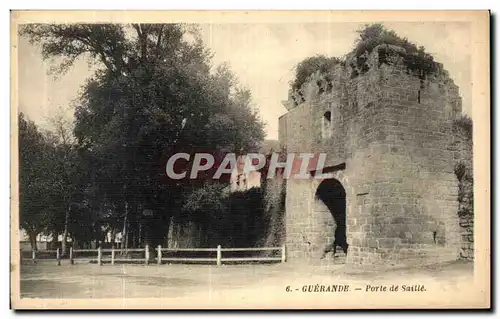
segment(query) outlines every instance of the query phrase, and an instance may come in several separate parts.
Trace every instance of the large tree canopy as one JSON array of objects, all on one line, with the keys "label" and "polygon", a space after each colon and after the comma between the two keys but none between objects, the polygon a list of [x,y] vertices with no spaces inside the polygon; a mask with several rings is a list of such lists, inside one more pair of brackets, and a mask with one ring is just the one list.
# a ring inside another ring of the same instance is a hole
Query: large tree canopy
[{"label": "large tree canopy", "polygon": [[[235,78],[226,64],[214,69],[210,59],[211,54],[203,45],[198,31],[194,26],[171,24],[73,24],[41,25],[24,25],[20,34],[41,47],[43,58],[60,61],[54,70],[58,72],[66,72],[77,59],[84,58],[96,69],[95,73],[82,87],[81,94],[75,109],[75,123],[74,132],[79,156],[86,171],[81,187],[86,199],[83,206],[90,210],[96,210],[109,227],[122,230],[127,233],[141,221],[141,209],[148,208],[157,211],[155,218],[163,222],[173,213],[165,207],[176,207],[171,203],[180,202],[176,198],[183,195],[178,185],[164,183],[166,158],[175,152],[216,151],[222,148],[238,152],[255,150],[264,137],[263,125],[252,105],[251,95],[249,91],[238,86]],[[164,236],[164,230],[160,230],[158,237]]]}]

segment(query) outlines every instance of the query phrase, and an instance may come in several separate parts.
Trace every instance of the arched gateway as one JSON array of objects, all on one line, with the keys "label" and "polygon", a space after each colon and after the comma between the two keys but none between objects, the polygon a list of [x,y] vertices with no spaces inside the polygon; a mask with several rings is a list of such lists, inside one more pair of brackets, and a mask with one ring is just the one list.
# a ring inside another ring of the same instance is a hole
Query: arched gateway
[{"label": "arched gateway", "polygon": [[326,232],[327,237],[333,236],[332,241],[326,245],[323,251],[323,258],[330,252],[332,252],[334,257],[339,246],[345,254],[347,254],[348,246],[346,232],[346,193],[344,188],[340,182],[336,179],[332,178],[331,179],[327,179],[321,182],[316,191],[316,199],[321,201],[326,207],[334,222],[334,232]]}]

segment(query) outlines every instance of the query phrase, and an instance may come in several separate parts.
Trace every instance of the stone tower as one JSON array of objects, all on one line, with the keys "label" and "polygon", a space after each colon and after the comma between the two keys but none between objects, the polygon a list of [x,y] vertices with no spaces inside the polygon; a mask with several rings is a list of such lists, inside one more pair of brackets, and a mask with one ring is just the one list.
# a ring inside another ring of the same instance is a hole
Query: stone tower
[{"label": "stone tower", "polygon": [[[379,45],[367,57],[365,70],[359,73],[348,60],[331,71],[329,84],[322,77],[313,75],[302,87],[301,103],[294,103],[293,95],[284,103],[289,111],[279,119],[280,144],[289,152],[327,152],[327,170],[333,174],[345,191],[347,238],[349,249],[346,262],[351,265],[380,264],[421,264],[458,259],[460,251],[461,240],[457,210],[457,179],[454,173],[452,123],[461,115],[462,109],[458,88],[440,66],[437,71],[423,79],[410,72],[403,63],[404,49],[388,45]],[[332,242],[335,223],[330,209],[316,195],[321,180],[290,180],[286,184],[286,243],[290,260],[296,259],[319,260],[326,245]]]}]

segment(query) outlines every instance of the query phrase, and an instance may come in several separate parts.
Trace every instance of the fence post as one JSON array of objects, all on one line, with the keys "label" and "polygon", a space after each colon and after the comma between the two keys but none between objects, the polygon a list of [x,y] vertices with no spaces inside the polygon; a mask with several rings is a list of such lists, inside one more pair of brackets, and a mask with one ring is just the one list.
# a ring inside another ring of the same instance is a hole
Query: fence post
[{"label": "fence post", "polygon": [[157,250],[157,261],[158,265],[161,265],[162,263],[162,256],[161,245],[158,245]]},{"label": "fence post", "polygon": [[221,249],[221,245],[218,245],[217,248],[217,266],[220,266],[221,264],[221,257],[222,253]]},{"label": "fence post", "polygon": [[102,265],[102,251],[100,245],[98,248],[98,265]]},{"label": "fence post", "polygon": [[149,259],[149,245],[145,245],[145,264],[148,265]]},{"label": "fence post", "polygon": [[32,250],[32,259],[33,263],[36,263],[36,251],[34,250]]},{"label": "fence post", "polygon": [[60,256],[60,248],[57,248],[56,253],[56,258],[58,267],[59,266],[61,265]]},{"label": "fence post", "polygon": [[282,248],[281,261],[283,264],[286,260],[286,245],[283,245]]},{"label": "fence post", "polygon": [[111,265],[114,265],[115,263],[115,251],[114,246],[112,246],[111,251]]},{"label": "fence post", "polygon": [[70,247],[69,254],[70,264],[74,265],[72,264],[74,264],[73,255],[73,249],[74,248]]}]

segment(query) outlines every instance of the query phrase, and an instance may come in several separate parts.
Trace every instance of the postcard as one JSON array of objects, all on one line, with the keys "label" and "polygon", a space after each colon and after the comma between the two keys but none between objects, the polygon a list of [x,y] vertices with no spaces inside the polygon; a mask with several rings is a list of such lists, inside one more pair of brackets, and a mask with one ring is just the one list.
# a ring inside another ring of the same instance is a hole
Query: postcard
[{"label": "postcard", "polygon": [[13,309],[490,309],[490,15],[485,11],[11,11],[11,302]]}]

